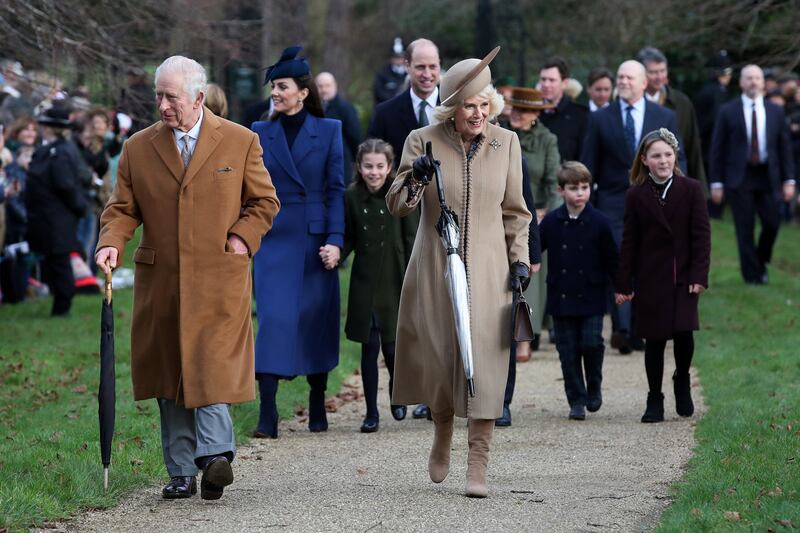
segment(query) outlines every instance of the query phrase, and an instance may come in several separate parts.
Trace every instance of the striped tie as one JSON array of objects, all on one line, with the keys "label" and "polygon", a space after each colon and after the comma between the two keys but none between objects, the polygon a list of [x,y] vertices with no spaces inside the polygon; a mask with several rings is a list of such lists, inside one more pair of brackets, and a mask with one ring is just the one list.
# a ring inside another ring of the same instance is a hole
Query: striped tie
[{"label": "striped tie", "polygon": [[192,155],[189,146],[189,135],[185,135],[181,138],[183,145],[181,149],[180,156],[183,163],[185,170],[188,166]]}]

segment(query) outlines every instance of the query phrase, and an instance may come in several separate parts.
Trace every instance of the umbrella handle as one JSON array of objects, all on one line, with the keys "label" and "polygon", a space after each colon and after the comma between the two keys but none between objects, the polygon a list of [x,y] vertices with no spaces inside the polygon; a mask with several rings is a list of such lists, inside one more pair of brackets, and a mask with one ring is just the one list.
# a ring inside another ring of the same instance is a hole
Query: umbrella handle
[{"label": "umbrella handle", "polygon": [[105,299],[107,303],[112,304],[112,270],[109,262],[106,262],[107,269],[105,273]]}]

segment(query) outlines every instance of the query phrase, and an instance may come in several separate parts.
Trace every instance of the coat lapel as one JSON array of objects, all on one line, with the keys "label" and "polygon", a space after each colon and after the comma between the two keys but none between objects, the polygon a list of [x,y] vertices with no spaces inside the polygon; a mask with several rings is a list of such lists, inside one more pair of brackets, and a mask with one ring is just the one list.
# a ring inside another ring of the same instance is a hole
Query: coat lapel
[{"label": "coat lapel", "polygon": [[609,110],[612,128],[612,135],[615,137],[615,146],[624,146],[625,154],[627,154],[626,160],[632,160],[634,155],[631,151],[628,143],[625,139],[624,128],[621,115],[621,101],[618,99],[610,103]]},{"label": "coat lapel", "polygon": [[316,145],[318,133],[318,119],[312,115],[308,114],[296,138],[291,151],[291,156],[293,161],[300,161],[304,160],[306,156]]},{"label": "coat lapel", "polygon": [[222,134],[218,131],[220,126],[220,121],[208,108],[204,108],[204,115],[200,130],[200,134],[185,175],[182,182],[182,186],[186,187],[191,181],[215,149],[222,139]]},{"label": "coat lapel", "polygon": [[[666,204],[663,208],[659,203],[654,194],[649,183],[646,181],[645,183],[636,187],[635,192],[639,195],[640,200],[662,225],[672,234],[672,229],[665,213]],[[668,196],[675,192],[671,189],[668,193]],[[672,187],[674,187],[677,180],[674,179]]]},{"label": "coat lapel", "polygon": [[419,128],[418,119],[414,112],[412,101],[410,95],[410,89],[404,92],[405,96],[402,101],[401,118],[408,131],[411,131]]},{"label": "coat lapel", "polygon": [[303,186],[303,182],[295,165],[292,156],[289,151],[283,128],[277,119],[268,123],[269,127],[267,131],[267,135],[269,139],[269,144],[268,149],[278,163],[291,178]]},{"label": "coat lapel", "polygon": [[177,147],[172,129],[161,122],[160,122],[151,138],[154,147],[159,156],[167,167],[175,180],[180,183],[184,173],[184,169]]}]

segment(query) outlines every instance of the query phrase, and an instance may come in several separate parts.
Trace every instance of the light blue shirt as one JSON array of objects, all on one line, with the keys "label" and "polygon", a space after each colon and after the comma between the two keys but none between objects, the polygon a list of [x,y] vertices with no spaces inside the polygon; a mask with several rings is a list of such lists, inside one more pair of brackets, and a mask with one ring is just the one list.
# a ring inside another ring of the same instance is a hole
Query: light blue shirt
[{"label": "light blue shirt", "polygon": [[642,134],[646,101],[644,97],[642,97],[637,102],[630,104],[622,99],[618,100],[620,104],[623,129],[626,122],[627,108],[630,105],[634,106],[631,112],[634,121],[635,133],[635,145],[638,147]]},{"label": "light blue shirt", "polygon": [[[428,118],[428,124],[433,124],[433,113],[434,109],[437,105],[439,90],[437,86],[429,97],[425,99],[428,105],[426,106],[425,111]],[[410,94],[414,115],[415,117],[419,118],[419,107],[422,101],[422,100],[414,91],[411,87]]]},{"label": "light blue shirt", "polygon": [[753,107],[755,104],[759,150],[759,159],[761,163],[766,162],[768,157],[766,127],[766,115],[763,96],[759,96],[755,99],[752,99],[743,94],[741,97],[747,134],[748,144],[748,161],[749,159],[749,147],[752,146],[752,119]]}]

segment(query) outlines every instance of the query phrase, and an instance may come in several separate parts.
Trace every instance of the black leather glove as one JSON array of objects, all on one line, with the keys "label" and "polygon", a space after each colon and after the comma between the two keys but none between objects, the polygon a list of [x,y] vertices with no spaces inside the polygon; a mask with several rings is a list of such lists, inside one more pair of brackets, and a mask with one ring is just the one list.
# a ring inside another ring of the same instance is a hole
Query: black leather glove
[{"label": "black leather glove", "polygon": [[519,261],[515,261],[510,268],[510,287],[513,292],[524,291],[528,287],[530,280],[530,270],[529,266]]},{"label": "black leather glove", "polygon": [[432,158],[424,154],[415,159],[412,165],[412,175],[414,179],[425,184],[429,183],[435,171],[435,167]]}]

